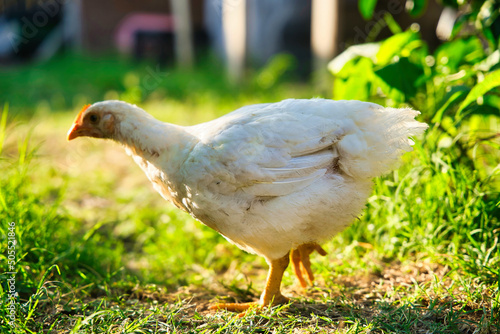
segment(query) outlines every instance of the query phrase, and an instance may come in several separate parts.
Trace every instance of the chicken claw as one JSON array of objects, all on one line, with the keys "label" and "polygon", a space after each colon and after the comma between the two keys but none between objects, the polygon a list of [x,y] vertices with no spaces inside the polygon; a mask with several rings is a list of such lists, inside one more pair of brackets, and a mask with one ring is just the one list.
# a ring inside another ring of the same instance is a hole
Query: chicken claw
[{"label": "chicken claw", "polygon": [[[256,308],[261,309],[267,306],[272,306],[289,302],[289,299],[281,294],[280,287],[283,275],[289,263],[289,253],[280,259],[270,261],[270,267],[266,285],[259,302],[239,303],[219,303],[215,304],[210,307],[211,310],[218,310],[223,309],[235,312],[244,312],[252,308]],[[240,315],[244,317],[244,313]]]},{"label": "chicken claw", "polygon": [[245,312],[249,310],[255,308],[259,309],[263,307],[257,302],[250,302],[246,303],[217,303],[209,307],[210,310],[225,310],[233,312],[241,312],[238,317],[242,317],[247,313]]},{"label": "chicken claw", "polygon": [[308,279],[310,284],[312,285],[314,280],[314,275],[311,268],[310,255],[312,252],[317,251],[321,256],[325,256],[327,253],[319,244],[315,243],[308,243],[299,246],[291,251],[290,256],[294,272],[297,277],[302,288],[306,288],[308,284],[304,278],[304,273]]},{"label": "chicken claw", "polygon": [[258,314],[264,307],[269,306],[273,306],[288,303],[290,299],[281,295],[278,299],[274,299],[267,304],[263,304],[261,301],[257,302],[239,303],[217,303],[209,307],[210,310],[226,310],[232,312],[237,312],[239,313],[237,317],[240,318],[244,317],[249,310],[255,309]]}]

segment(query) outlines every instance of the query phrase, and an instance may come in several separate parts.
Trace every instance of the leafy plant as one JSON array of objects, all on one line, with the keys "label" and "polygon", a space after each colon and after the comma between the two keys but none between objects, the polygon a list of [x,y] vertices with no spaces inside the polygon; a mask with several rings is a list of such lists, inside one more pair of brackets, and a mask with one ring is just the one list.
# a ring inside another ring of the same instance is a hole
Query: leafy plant
[{"label": "leafy plant", "polygon": [[[393,193],[405,195],[391,200],[391,205],[379,206],[376,201],[370,203],[365,226],[374,222],[369,217],[389,217],[393,224],[380,223],[371,229],[378,233],[360,235],[353,231],[345,234],[352,239],[383,245],[383,252],[390,256],[402,256],[418,252],[454,254],[448,262],[486,280],[496,282],[499,276],[497,268],[500,263],[499,233],[500,229],[499,193],[500,189],[499,175],[500,149],[498,128],[500,111],[500,51],[494,48],[495,40],[489,39],[490,44],[483,42],[494,25],[480,25],[474,33],[459,33],[465,19],[470,21],[476,9],[476,20],[485,6],[498,6],[490,1],[482,1],[480,6],[475,1],[470,5],[471,11],[458,20],[453,39],[440,45],[433,53],[416,30],[400,32],[381,42],[353,46],[331,62],[329,68],[335,77],[333,91],[334,98],[368,100],[395,107],[409,106],[422,112],[421,119],[431,125],[422,143],[416,150],[419,161],[403,176],[393,175],[394,181],[377,182],[375,199],[385,201]],[[360,6],[365,5],[365,0],[360,0]]]}]

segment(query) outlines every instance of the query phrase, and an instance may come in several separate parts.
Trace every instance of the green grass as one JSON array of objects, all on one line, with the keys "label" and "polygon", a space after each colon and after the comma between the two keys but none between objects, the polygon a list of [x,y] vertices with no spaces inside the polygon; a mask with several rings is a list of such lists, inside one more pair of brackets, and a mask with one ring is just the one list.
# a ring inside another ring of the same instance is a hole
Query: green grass
[{"label": "green grass", "polygon": [[[405,155],[402,167],[389,175],[375,180],[375,188],[362,217],[326,245],[328,256],[312,258],[317,284],[304,292],[294,288],[294,278],[290,270],[285,273],[284,290],[296,303],[249,314],[240,320],[231,313],[208,311],[209,304],[221,299],[244,301],[256,299],[263,288],[267,267],[263,260],[240,251],[214,232],[168,204],[155,193],[145,177],[118,145],[84,139],[69,143],[65,142],[65,134],[82,103],[113,97],[139,103],[161,120],[185,124],[192,124],[214,118],[245,104],[279,100],[290,97],[314,97],[314,88],[293,82],[285,70],[288,61],[285,56],[251,77],[241,88],[231,85],[222,78],[219,67],[205,63],[191,72],[168,70],[164,81],[151,91],[143,88],[149,64],[130,65],[125,61],[98,61],[83,57],[65,57],[48,63],[15,70],[0,80],[1,100],[9,100],[9,113],[4,107],[0,124],[0,180],[1,278],[0,332],[9,330],[6,303],[7,241],[9,222],[15,222],[16,248],[17,333],[151,333],[155,332],[240,333],[338,332],[343,333],[498,333],[500,326],[500,250],[498,137],[481,140],[499,128],[498,118],[493,116],[474,117],[463,123],[451,137],[432,124],[424,138],[418,139],[414,152]],[[43,89],[27,99],[17,94],[23,85]],[[468,135],[466,158],[453,143]],[[43,91],[44,80],[30,80],[38,74],[43,77],[57,78]]]}]

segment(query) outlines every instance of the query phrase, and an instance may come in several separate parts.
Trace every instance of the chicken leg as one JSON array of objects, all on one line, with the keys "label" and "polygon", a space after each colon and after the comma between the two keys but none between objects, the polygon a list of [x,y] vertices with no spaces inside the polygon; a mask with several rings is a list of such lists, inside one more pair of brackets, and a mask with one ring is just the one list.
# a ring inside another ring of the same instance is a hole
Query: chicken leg
[{"label": "chicken leg", "polygon": [[308,284],[304,278],[305,274],[312,286],[314,279],[314,275],[311,268],[310,255],[312,252],[317,251],[320,255],[325,256],[327,253],[319,244],[315,243],[308,243],[299,246],[291,251],[290,256],[294,272],[297,277],[302,288],[306,288]]},{"label": "chicken leg", "polygon": [[213,310],[223,309],[236,312],[243,312],[253,307],[257,307],[261,308],[266,306],[286,303],[290,300],[281,294],[280,287],[283,275],[289,263],[290,258],[288,253],[287,255],[279,259],[271,261],[266,286],[262,294],[259,302],[241,303],[217,303],[209,308]]}]

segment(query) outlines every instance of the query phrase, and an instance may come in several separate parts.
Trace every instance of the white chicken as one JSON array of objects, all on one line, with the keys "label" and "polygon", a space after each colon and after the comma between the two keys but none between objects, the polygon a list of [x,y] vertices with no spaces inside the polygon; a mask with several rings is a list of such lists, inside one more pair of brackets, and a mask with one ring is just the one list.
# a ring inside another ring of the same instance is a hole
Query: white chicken
[{"label": "white chicken", "polygon": [[410,109],[385,108],[376,104],[357,101],[337,101],[322,99],[300,100],[290,99],[275,103],[246,106],[210,122],[186,127],[160,122],[138,107],[121,101],[104,101],[82,108],[68,134],[68,140],[83,136],[111,139],[122,144],[162,196],[245,251],[263,256],[270,267],[266,286],[259,301],[255,303],[217,303],[214,308],[243,311],[254,305],[263,306],[279,304],[289,300],[280,293],[282,276],[290,261],[301,285],[305,287],[307,283],[304,276],[312,283],[314,279],[309,258],[313,251],[326,254],[319,244],[326,241],[350,224],[361,212],[372,189],[372,178],[388,172],[397,165],[401,154],[412,149],[413,142],[409,137],[421,134],[428,126],[413,119],[420,113]]}]

